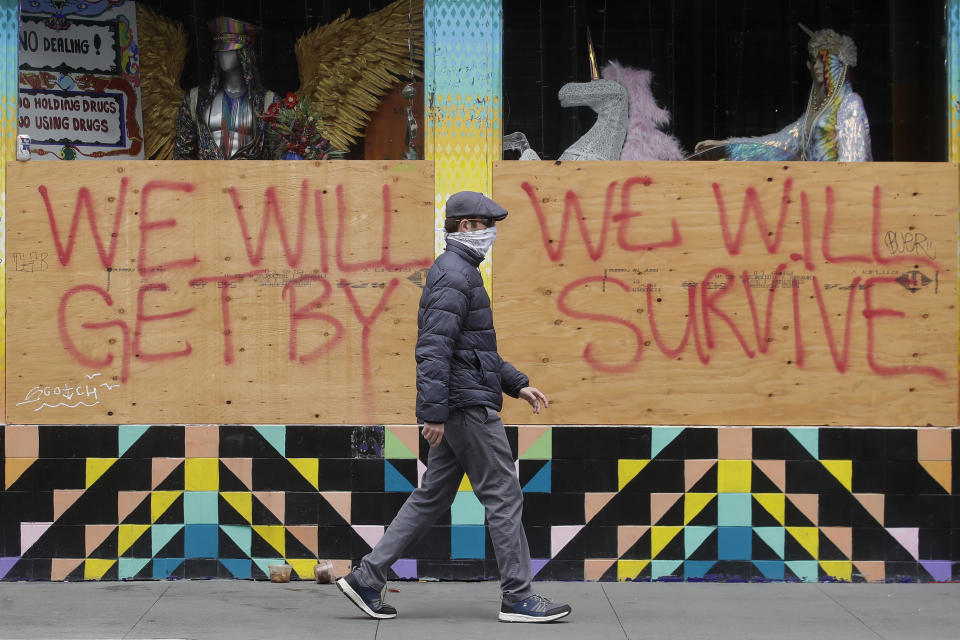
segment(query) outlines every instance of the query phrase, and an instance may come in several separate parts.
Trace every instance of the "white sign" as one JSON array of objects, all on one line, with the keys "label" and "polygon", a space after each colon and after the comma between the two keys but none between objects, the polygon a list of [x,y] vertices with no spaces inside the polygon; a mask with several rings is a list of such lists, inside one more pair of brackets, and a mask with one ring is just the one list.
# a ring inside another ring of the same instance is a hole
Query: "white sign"
[{"label": "white sign", "polygon": [[117,93],[98,94],[81,92],[44,92],[29,90],[21,90],[18,102],[18,116],[20,133],[30,135],[32,143],[53,143],[67,141],[82,144],[121,147],[126,145],[122,119],[124,111],[123,94]]},{"label": "white sign", "polygon": [[72,20],[68,30],[60,31],[51,29],[40,16],[23,16],[19,36],[19,69],[43,70],[84,71],[107,74],[119,74],[116,21],[88,21]]},{"label": "white sign", "polygon": [[17,50],[19,89],[17,107],[18,135],[25,152],[31,160],[143,159],[144,151],[140,98],[139,47],[137,37],[135,3],[129,0],[110,0],[106,2],[47,0],[22,0]]}]

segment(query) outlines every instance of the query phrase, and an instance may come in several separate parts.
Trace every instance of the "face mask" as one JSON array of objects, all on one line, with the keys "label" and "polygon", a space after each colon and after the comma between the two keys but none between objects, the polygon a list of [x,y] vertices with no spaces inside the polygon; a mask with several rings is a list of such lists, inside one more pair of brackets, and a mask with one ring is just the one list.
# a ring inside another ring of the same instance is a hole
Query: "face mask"
[{"label": "face mask", "polygon": [[447,240],[452,239],[467,246],[475,252],[479,257],[483,258],[489,250],[493,244],[497,234],[497,227],[493,226],[476,231],[448,233],[446,236]]}]

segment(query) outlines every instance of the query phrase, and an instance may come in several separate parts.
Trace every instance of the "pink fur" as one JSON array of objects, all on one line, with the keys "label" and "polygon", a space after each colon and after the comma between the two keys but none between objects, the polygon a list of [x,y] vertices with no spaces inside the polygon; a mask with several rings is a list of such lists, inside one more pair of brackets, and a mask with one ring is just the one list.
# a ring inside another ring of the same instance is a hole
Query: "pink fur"
[{"label": "pink fur", "polygon": [[610,61],[602,70],[603,78],[618,82],[627,89],[629,97],[629,111],[627,136],[620,156],[620,160],[682,160],[686,155],[675,137],[659,129],[670,122],[670,113],[657,104],[651,90],[652,74],[649,70],[633,68],[621,65],[616,61]]}]

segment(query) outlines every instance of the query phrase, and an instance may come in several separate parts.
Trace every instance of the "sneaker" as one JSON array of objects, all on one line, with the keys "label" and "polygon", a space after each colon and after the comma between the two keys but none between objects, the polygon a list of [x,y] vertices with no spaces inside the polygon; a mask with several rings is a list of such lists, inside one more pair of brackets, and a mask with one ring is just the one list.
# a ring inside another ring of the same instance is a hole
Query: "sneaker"
[{"label": "sneaker", "polygon": [[376,619],[385,619],[396,618],[397,610],[383,602],[383,591],[378,591],[359,582],[352,571],[346,576],[336,581],[338,588],[359,608],[370,617]]},{"label": "sneaker", "polygon": [[571,608],[568,604],[560,603],[554,603],[549,599],[538,594],[535,594],[525,599],[514,603],[509,603],[505,600],[502,601],[501,609],[498,620],[506,622],[548,622],[562,618],[571,613]]}]

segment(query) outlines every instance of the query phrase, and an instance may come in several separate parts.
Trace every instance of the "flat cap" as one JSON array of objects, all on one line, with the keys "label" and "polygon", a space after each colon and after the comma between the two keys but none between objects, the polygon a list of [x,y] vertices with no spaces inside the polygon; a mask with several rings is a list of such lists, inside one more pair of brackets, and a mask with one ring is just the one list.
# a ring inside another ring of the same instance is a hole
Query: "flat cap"
[{"label": "flat cap", "polygon": [[207,24],[213,35],[213,50],[218,52],[231,51],[252,46],[256,35],[257,29],[255,25],[229,17],[222,16],[211,19]]},{"label": "flat cap", "polygon": [[506,218],[508,214],[506,210],[491,199],[481,193],[472,191],[462,191],[451,195],[446,204],[446,218],[471,217],[491,218],[496,221],[500,221]]}]

